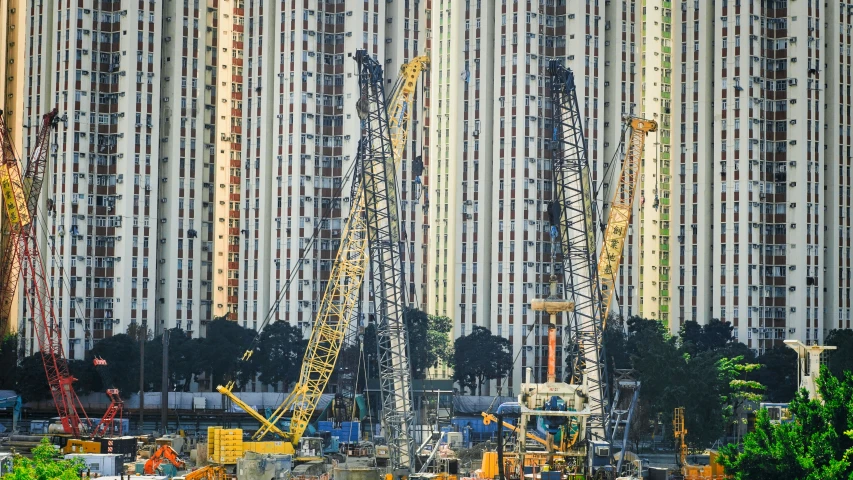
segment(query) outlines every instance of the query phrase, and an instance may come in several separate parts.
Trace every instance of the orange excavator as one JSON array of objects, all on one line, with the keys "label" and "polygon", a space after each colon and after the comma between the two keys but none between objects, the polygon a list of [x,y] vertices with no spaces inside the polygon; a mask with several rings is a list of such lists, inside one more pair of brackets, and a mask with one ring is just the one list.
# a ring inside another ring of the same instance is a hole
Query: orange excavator
[{"label": "orange excavator", "polygon": [[175,466],[176,468],[181,469],[185,468],[185,462],[179,458],[178,453],[171,447],[167,445],[162,445],[146,462],[144,466],[144,473],[147,475],[154,475],[159,467],[164,463],[168,462]]},{"label": "orange excavator", "polygon": [[222,480],[226,479],[226,473],[225,468],[221,466],[208,465],[186,474],[183,478],[185,480]]}]

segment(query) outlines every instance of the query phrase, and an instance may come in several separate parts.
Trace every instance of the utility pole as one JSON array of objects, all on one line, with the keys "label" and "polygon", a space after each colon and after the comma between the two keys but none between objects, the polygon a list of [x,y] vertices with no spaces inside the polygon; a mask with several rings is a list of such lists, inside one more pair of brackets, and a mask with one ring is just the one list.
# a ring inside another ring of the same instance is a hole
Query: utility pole
[{"label": "utility pole", "polygon": [[168,420],[167,416],[168,410],[168,388],[169,384],[168,377],[168,364],[169,358],[168,354],[169,346],[169,330],[164,328],[163,339],[163,357],[162,362],[163,366],[162,370],[161,391],[161,422],[162,434],[167,433]]},{"label": "utility pole", "polygon": [[140,364],[139,387],[140,408],[139,413],[139,421],[140,433],[144,434],[144,395],[145,391],[144,386],[144,367],[145,355],[144,350],[147,339],[147,325],[143,325],[141,331],[137,329],[137,335],[140,342]]}]

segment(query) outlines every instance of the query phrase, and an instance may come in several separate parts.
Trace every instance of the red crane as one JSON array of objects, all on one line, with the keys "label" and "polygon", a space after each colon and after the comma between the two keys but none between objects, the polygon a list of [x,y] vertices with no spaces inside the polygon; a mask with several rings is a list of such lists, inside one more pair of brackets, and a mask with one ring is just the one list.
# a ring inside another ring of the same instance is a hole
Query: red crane
[{"label": "red crane", "polygon": [[[123,401],[120,396],[119,390],[115,388],[107,388],[106,393],[111,402],[99,423],[95,427],[91,434],[91,438],[113,436],[116,430],[115,419],[117,415],[119,418],[117,428],[119,437],[123,434]],[[104,385],[108,386],[113,384],[111,376],[105,369],[98,369],[101,375]],[[94,367],[106,367],[108,364],[106,360],[97,356],[93,361]]]},{"label": "red crane", "polygon": [[65,432],[79,438],[82,427],[91,429],[91,423],[72,386],[76,379],[70,375],[62,346],[61,325],[55,314],[50,297],[46,274],[36,238],[38,230],[32,225],[36,222],[38,199],[44,179],[49,148],[49,134],[58,122],[58,113],[56,108],[44,116],[32,157],[26,167],[25,174],[22,179],[21,169],[15,154],[4,118],[0,111],[0,147],[2,151],[2,162],[0,166],[0,190],[7,216],[3,231],[5,243],[0,269],[2,285],[0,304],[0,327],[8,318],[20,273],[24,276],[24,297],[27,301],[28,311],[33,316],[33,333],[38,342],[52,396]]}]

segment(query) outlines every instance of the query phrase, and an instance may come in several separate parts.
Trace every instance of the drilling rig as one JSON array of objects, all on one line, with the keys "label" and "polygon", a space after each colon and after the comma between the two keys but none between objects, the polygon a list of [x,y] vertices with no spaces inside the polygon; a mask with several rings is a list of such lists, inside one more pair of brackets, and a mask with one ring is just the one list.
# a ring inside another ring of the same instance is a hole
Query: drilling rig
[{"label": "drilling rig", "polygon": [[[381,66],[363,50],[354,55],[358,66],[360,93],[357,108],[361,120],[362,132],[356,161],[359,171],[353,186],[353,205],[343,231],[342,240],[308,343],[299,379],[288,397],[268,416],[262,415],[244,402],[233,392],[234,381],[216,389],[262,424],[252,439],[258,441],[271,433],[286,440],[282,453],[296,453],[299,458],[309,460],[315,457],[301,456],[301,441],[312,442],[304,434],[335,367],[347,330],[356,311],[363,281],[369,274],[379,323],[378,333],[384,413],[383,423],[389,438],[397,438],[389,453],[389,466],[395,470],[407,470],[411,462],[411,393],[403,311],[405,305],[400,236],[399,208],[396,187],[396,165],[401,161],[408,136],[413,99],[420,74],[429,64],[428,57],[420,56],[403,65],[388,103],[385,98]],[[291,410],[289,429],[285,432],[277,424]],[[243,356],[244,361],[251,357],[250,349]]]},{"label": "drilling rig", "polygon": [[[632,117],[626,119],[626,124],[632,131],[617,190],[611,206],[599,255],[597,245],[592,183],[573,74],[557,61],[551,61],[549,67],[553,107],[555,151],[553,156],[555,193],[547,211],[551,223],[552,251],[560,254],[565,299],[559,295],[556,275],[551,276],[550,298],[532,300],[530,309],[549,313],[547,382],[535,383],[528,368],[518,401],[500,405],[489,419],[498,423],[498,450],[484,455],[484,476],[517,479],[537,469],[560,478],[613,478],[621,468],[624,449],[615,465],[611,441],[617,427],[623,428],[626,436],[639,391],[639,382],[626,381],[614,387],[631,387],[633,393],[620,403],[618,392],[611,406],[602,351],[601,336],[614,291],[615,280],[631,217],[645,136],[658,127],[654,121]],[[568,373],[569,383],[556,379],[556,316],[566,314],[576,357]],[[502,438],[504,425],[516,433],[516,446],[505,453]],[[517,424],[506,423],[503,419],[516,419]],[[535,441],[528,445],[527,438]]]}]

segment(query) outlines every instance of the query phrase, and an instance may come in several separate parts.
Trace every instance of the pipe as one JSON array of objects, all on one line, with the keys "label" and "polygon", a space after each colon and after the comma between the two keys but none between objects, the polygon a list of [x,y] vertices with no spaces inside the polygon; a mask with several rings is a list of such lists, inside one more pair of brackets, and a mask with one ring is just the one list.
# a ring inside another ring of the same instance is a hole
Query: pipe
[{"label": "pipe", "polygon": [[497,416],[497,458],[498,466],[499,480],[505,480],[504,471],[503,446],[504,439],[503,438],[503,416],[499,414]]},{"label": "pipe", "polygon": [[556,380],[556,326],[554,325],[556,314],[551,314],[551,322],[548,327],[548,349],[547,382],[553,384]]}]

